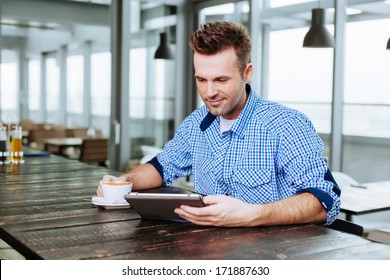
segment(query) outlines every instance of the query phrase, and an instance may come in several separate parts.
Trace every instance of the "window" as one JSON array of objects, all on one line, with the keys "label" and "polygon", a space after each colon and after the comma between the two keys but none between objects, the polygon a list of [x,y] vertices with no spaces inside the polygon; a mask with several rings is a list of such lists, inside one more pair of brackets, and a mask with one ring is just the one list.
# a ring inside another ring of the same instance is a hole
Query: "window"
[{"label": "window", "polygon": [[[147,48],[135,48],[130,50],[130,66],[129,77],[130,81],[129,108],[129,118],[136,118],[140,119],[145,118],[145,112],[147,111],[146,105],[147,101],[146,97],[147,85],[147,70],[146,72],[147,64],[145,63],[147,60]],[[148,110],[149,112],[153,110]]]},{"label": "window", "polygon": [[389,80],[390,66],[390,51],[385,49],[386,43],[390,35],[390,19],[378,20],[348,23],[346,30],[345,73],[344,118],[343,133],[349,135],[372,136],[390,138],[390,84]]},{"label": "window", "polygon": [[310,2],[313,2],[313,0],[270,0],[270,6],[273,7],[289,6],[290,5],[298,4]]},{"label": "window", "polygon": [[173,135],[173,123],[174,115],[173,111],[174,99],[174,83],[167,83],[174,80],[174,62],[169,60],[154,59],[155,47],[149,48],[142,48],[132,48],[130,51],[130,81],[129,104],[130,130],[130,135],[132,146],[131,150],[132,154],[131,157],[134,158],[141,156],[141,146],[144,145],[162,147]]},{"label": "window", "polygon": [[1,122],[7,122],[11,120],[14,122],[19,120],[19,116],[18,99],[19,101],[18,92],[18,72],[16,52],[9,50],[2,50],[1,53],[2,57],[8,58],[1,64],[1,68],[0,72],[1,76],[1,92],[0,100],[1,112]]},{"label": "window", "polygon": [[[83,118],[81,116],[83,113],[83,104],[84,100],[83,94],[84,72],[84,68],[83,64],[84,60],[82,55],[67,56],[67,118],[68,118],[67,122],[68,126],[73,127],[81,127]],[[90,112],[84,112],[86,115]]]},{"label": "window", "polygon": [[110,114],[111,94],[111,52],[102,52],[100,53],[93,53],[91,57],[91,101],[92,123],[92,127],[96,128],[101,130],[104,136],[109,136],[109,118]]},{"label": "window", "polygon": [[30,120],[38,122],[39,120],[40,98],[40,61],[38,60],[30,60],[28,63],[28,99],[29,116]]},{"label": "window", "polygon": [[51,123],[59,123],[59,116],[58,116],[60,100],[59,87],[59,68],[55,58],[49,57],[46,61],[46,85],[47,89],[46,98],[46,103],[47,117],[46,122]]}]

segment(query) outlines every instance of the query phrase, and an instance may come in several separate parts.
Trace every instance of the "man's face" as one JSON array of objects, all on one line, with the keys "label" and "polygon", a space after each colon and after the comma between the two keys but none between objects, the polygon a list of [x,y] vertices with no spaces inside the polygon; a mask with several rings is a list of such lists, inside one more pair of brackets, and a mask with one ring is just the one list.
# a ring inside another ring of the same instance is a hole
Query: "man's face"
[{"label": "man's face", "polygon": [[198,90],[203,101],[213,115],[219,115],[226,119],[236,119],[244,106],[247,98],[245,90],[245,83],[250,81],[252,74],[252,64],[248,64],[244,72],[244,76],[240,73],[237,61],[237,57],[233,48],[228,49],[213,55],[205,55],[194,52],[194,59],[195,77]]}]

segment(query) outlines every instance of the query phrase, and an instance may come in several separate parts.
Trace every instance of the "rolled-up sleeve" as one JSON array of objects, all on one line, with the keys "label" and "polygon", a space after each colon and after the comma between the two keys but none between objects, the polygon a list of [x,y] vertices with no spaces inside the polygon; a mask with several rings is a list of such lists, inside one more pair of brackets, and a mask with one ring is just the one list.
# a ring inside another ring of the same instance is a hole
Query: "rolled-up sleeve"
[{"label": "rolled-up sleeve", "polygon": [[285,127],[281,139],[281,148],[278,161],[280,165],[280,173],[284,179],[285,183],[289,184],[293,189],[293,193],[298,194],[304,192],[309,192],[316,197],[327,212],[327,219],[325,224],[331,224],[338,216],[340,209],[340,194],[337,187],[332,182],[325,179],[325,175],[328,169],[326,158],[322,156],[323,143],[309,120],[303,114],[297,113],[290,118]]}]

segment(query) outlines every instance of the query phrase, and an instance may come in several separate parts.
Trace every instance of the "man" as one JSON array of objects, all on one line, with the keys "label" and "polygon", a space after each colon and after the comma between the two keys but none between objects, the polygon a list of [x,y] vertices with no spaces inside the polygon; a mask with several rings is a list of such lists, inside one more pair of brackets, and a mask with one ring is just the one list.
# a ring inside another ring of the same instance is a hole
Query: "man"
[{"label": "man", "polygon": [[[133,182],[133,190],[153,188],[162,184],[169,185],[177,178],[193,174],[195,191],[205,195],[204,200],[206,207],[199,208],[183,205],[174,211],[183,218],[198,225],[225,226],[249,226],[312,223],[321,223],[330,224],[339,214],[340,201],[332,183],[323,179],[328,169],[322,153],[323,143],[316,133],[310,121],[302,114],[276,103],[264,100],[257,96],[248,84],[251,80],[253,71],[251,60],[251,42],[247,30],[242,26],[228,22],[213,22],[204,25],[190,36],[190,45],[192,49],[197,87],[205,106],[198,109],[185,119],[176,132],[174,138],[165,145],[164,150],[148,163],[141,165],[118,179]],[[110,176],[104,176],[103,180],[118,180]]]}]

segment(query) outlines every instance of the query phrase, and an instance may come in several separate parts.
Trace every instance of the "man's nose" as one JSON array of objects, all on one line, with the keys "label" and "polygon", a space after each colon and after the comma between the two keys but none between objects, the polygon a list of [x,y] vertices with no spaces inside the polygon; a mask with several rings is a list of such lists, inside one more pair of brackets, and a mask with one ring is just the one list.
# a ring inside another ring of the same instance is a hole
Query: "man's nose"
[{"label": "man's nose", "polygon": [[212,97],[216,95],[217,95],[218,91],[218,90],[215,85],[214,83],[210,82],[207,84],[207,88],[206,93],[208,97]]}]

